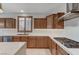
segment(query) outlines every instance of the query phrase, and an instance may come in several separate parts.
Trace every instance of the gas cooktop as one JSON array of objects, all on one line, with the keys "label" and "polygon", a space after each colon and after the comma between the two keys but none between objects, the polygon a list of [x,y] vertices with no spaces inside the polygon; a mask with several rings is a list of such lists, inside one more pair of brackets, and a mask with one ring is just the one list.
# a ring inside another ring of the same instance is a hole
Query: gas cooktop
[{"label": "gas cooktop", "polygon": [[79,48],[79,42],[73,40],[63,37],[54,37],[54,39],[55,39],[68,48]]}]

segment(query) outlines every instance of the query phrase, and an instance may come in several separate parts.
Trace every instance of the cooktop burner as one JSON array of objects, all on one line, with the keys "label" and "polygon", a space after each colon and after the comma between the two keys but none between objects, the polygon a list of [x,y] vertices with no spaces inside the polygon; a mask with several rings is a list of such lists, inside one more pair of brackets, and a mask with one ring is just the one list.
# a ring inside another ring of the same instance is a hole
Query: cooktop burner
[{"label": "cooktop burner", "polygon": [[54,37],[54,39],[55,39],[65,46],[69,48],[79,48],[79,42],[73,40],[63,37]]}]

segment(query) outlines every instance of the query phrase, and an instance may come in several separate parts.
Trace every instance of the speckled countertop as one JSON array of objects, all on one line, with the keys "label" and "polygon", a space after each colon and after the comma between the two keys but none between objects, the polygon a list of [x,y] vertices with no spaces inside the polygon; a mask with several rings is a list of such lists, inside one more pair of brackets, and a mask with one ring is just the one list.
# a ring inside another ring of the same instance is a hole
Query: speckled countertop
[{"label": "speckled countertop", "polygon": [[[17,53],[26,43],[24,42],[0,42],[0,55],[13,55]],[[26,50],[26,49],[25,48],[25,50]]]}]

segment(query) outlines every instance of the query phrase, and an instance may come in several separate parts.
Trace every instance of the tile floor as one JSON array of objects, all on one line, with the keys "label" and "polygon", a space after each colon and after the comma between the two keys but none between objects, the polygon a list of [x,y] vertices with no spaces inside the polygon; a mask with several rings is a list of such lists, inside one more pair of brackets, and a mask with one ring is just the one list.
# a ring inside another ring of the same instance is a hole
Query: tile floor
[{"label": "tile floor", "polygon": [[48,50],[50,49],[27,49],[26,52],[27,55],[51,55],[50,51]]}]

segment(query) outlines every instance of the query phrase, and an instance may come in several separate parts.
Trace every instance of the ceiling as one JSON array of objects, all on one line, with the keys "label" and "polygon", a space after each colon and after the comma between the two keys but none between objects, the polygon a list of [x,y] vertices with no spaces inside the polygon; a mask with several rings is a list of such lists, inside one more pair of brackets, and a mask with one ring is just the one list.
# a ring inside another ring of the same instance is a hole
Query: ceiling
[{"label": "ceiling", "polygon": [[53,12],[51,13],[59,11],[65,11],[65,3],[2,3],[2,6],[4,10],[4,13],[20,13],[21,10],[24,10],[24,13],[48,13]]}]

